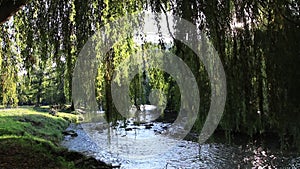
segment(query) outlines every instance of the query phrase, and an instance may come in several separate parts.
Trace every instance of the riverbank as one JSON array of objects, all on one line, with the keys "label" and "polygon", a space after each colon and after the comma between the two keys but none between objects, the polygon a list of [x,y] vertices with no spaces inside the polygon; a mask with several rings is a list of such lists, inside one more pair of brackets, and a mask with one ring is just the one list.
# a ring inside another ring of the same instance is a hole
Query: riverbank
[{"label": "riverbank", "polygon": [[60,142],[63,138],[63,131],[68,127],[71,122],[76,124],[77,116],[72,114],[59,112],[54,115],[50,115],[47,107],[38,108],[30,107],[20,107],[22,108],[10,109],[0,109],[0,168],[3,169],[21,169],[32,168],[64,169],[101,168],[105,169],[111,167],[91,157],[87,157],[77,152],[71,152],[59,145]]}]

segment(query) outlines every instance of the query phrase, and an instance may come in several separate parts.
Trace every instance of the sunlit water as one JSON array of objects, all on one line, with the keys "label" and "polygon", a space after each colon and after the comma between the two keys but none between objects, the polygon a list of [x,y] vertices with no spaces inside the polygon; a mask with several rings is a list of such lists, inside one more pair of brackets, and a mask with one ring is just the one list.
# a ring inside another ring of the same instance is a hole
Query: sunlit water
[{"label": "sunlit water", "polygon": [[[279,153],[263,149],[265,148],[254,146],[234,146],[222,144],[216,144],[212,143],[199,145],[198,143],[184,140],[177,140],[173,138],[167,137],[163,134],[164,130],[171,124],[154,122],[137,125],[128,120],[125,127],[121,121],[118,126],[106,128],[104,124],[100,123],[88,123],[76,125],[71,125],[67,130],[74,130],[79,135],[76,137],[67,136],[61,144],[71,150],[78,151],[110,164],[126,169],[160,169],[164,168],[171,169],[177,169],[182,168],[186,169],[205,168],[300,168],[300,157],[296,157],[286,156]],[[143,120],[147,120],[146,115]]]}]

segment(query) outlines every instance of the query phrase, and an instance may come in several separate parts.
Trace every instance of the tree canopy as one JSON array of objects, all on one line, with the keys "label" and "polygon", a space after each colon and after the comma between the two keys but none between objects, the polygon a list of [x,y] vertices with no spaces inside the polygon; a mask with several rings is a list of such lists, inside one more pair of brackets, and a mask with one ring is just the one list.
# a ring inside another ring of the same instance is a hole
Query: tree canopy
[{"label": "tree canopy", "polygon": [[[281,141],[285,142],[287,137],[292,138],[294,145],[300,147],[299,100],[300,74],[296,67],[300,64],[299,42],[300,38],[300,5],[298,0],[198,0],[193,1],[183,0],[127,0],[123,1],[103,0],[89,0],[85,1],[73,0],[42,0],[38,1],[33,0],[16,13],[10,20],[0,26],[0,64],[1,70],[0,99],[5,106],[14,106],[26,104],[39,104],[72,103],[72,77],[77,57],[84,44],[101,26],[120,17],[133,12],[149,10],[156,14],[169,12],[185,19],[196,25],[199,30],[207,34],[218,53],[224,66],[227,80],[227,88],[228,92],[225,113],[219,126],[220,130],[225,130],[229,137],[232,132],[242,132],[251,135],[274,132],[281,136]],[[114,112],[110,94],[110,74],[114,71],[114,67],[137,49],[132,39],[127,39],[117,45],[106,55],[107,59],[99,66],[96,78],[96,91],[97,101],[102,103],[108,112]],[[201,62],[187,46],[174,39],[174,45],[169,50],[180,57],[191,69],[195,76],[200,90],[201,100],[200,112],[195,128],[201,129],[210,104],[210,88],[207,71]],[[147,88],[160,88],[167,94],[167,110],[177,111],[180,98],[180,93],[175,81],[167,74],[158,70],[149,71],[150,84]],[[147,92],[142,89],[143,74],[141,74],[132,81],[131,95],[134,104],[145,104],[147,100]],[[24,0],[15,1],[11,4],[3,0],[0,3],[0,21],[3,21],[28,1]],[[160,44],[151,44],[147,47],[164,48],[166,44],[162,39]]]}]

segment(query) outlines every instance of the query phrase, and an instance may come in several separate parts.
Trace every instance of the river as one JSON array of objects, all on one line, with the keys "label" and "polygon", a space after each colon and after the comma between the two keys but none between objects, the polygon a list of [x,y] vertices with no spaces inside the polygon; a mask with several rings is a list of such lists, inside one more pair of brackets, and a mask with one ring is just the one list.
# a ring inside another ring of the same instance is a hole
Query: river
[{"label": "river", "polygon": [[95,158],[117,167],[124,169],[182,169],[215,168],[279,168],[300,168],[300,156],[293,154],[283,153],[278,150],[272,150],[259,146],[250,144],[238,145],[232,145],[217,143],[213,143],[199,144],[196,142],[171,138],[164,135],[163,133],[171,124],[167,123],[146,121],[146,115],[142,121],[138,121],[142,123],[137,123],[133,120],[129,120],[125,122],[119,121],[116,125],[107,127],[105,123],[93,123],[71,124],[67,130],[74,130],[78,135],[77,137],[66,136],[61,144],[70,150],[81,152],[86,155],[95,157]]}]

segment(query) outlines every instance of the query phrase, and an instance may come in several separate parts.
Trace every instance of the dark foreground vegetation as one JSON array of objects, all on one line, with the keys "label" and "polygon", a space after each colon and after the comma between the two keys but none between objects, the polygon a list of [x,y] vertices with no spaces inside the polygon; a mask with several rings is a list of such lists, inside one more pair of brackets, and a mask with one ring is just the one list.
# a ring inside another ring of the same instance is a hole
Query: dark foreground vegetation
[{"label": "dark foreground vegetation", "polygon": [[63,137],[63,131],[66,129],[70,122],[77,122],[77,116],[72,114],[59,112],[54,116],[48,113],[48,108],[44,108],[22,107],[23,108],[7,109],[0,109],[0,168],[3,169],[59,169],[80,169],[84,168],[88,169],[93,168],[101,168],[105,169],[110,167],[102,162],[98,161],[94,158],[88,157],[76,152],[70,152],[64,148],[60,147],[59,144]]}]

